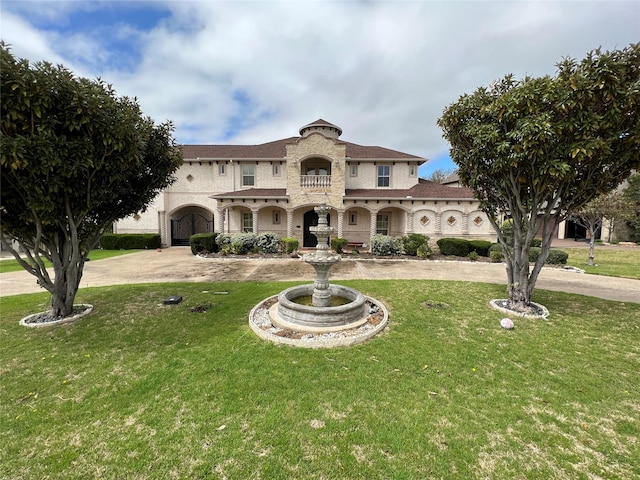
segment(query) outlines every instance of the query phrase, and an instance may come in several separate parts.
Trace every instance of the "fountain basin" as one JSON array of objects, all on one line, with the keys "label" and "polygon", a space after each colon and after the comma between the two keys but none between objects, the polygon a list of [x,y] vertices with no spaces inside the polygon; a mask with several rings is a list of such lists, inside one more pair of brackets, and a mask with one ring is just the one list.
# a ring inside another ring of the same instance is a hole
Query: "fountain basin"
[{"label": "fountain basin", "polygon": [[337,331],[358,326],[367,321],[368,313],[364,295],[354,289],[339,285],[330,285],[328,289],[331,295],[344,298],[349,301],[343,305],[335,306],[323,306],[319,307],[300,304],[295,302],[296,298],[308,296],[314,294],[314,285],[302,285],[286,289],[278,295],[278,303],[270,308],[270,317],[273,324],[286,329],[309,332],[324,332]]}]

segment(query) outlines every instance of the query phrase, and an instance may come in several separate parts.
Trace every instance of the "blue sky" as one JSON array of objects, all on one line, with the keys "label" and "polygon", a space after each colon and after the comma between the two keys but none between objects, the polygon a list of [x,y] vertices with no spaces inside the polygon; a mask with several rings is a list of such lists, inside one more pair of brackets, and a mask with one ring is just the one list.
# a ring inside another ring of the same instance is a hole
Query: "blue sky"
[{"label": "blue sky", "polygon": [[0,1],[0,35],[18,57],[62,63],[80,77],[100,77],[113,84],[119,94],[137,97],[145,113],[159,122],[169,119],[174,122],[176,140],[181,143],[219,143],[256,144],[296,135],[300,127],[320,117],[343,128],[343,140],[365,145],[379,145],[430,159],[419,171],[424,177],[436,169],[454,168],[436,122],[445,107],[458,97],[509,73],[521,76],[554,74],[555,64],[565,56],[581,58],[593,48],[616,49],[640,40],[640,1],[504,1],[246,1]]}]

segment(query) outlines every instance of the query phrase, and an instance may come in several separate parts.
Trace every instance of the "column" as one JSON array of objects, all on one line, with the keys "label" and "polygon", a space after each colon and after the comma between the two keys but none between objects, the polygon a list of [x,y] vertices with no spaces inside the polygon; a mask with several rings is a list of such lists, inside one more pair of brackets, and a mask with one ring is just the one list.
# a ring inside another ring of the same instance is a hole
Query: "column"
[{"label": "column", "polygon": [[344,216],[345,213],[344,210],[337,210],[337,220],[338,224],[337,233],[337,238],[344,238],[343,232]]},{"label": "column", "polygon": [[287,216],[287,237],[292,239],[293,235],[293,220],[294,212],[291,208],[286,210]]},{"label": "column", "polygon": [[258,234],[258,210],[252,210],[252,214],[253,232],[254,234]]},{"label": "column", "polygon": [[434,233],[436,234],[440,234],[442,233],[441,226],[441,219],[442,213],[436,213],[435,216],[435,220]]},{"label": "column", "polygon": [[411,234],[414,232],[414,228],[413,224],[414,222],[414,215],[412,211],[407,211],[406,213],[405,211],[406,223],[405,234]]},{"label": "column", "polygon": [[463,213],[462,216],[462,227],[461,225],[462,230],[462,234],[465,235],[469,233],[468,226],[468,222],[469,214],[467,213]]},{"label": "column", "polygon": [[370,230],[369,249],[371,245],[371,243],[372,237],[376,234],[377,228],[377,211],[371,211],[370,214]]},{"label": "column", "polygon": [[217,207],[216,210],[216,215],[214,225],[214,231],[218,233],[224,233],[225,211],[225,209],[221,207]]}]

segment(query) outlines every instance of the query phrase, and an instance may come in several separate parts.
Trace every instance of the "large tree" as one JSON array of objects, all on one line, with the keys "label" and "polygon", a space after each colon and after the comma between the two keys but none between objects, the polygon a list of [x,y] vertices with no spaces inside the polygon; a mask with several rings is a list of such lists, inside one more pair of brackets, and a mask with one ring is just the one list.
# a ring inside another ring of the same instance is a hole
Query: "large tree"
[{"label": "large tree", "polygon": [[[1,94],[1,162],[0,239],[4,248],[10,250],[21,265],[51,294],[52,315],[66,316],[72,313],[74,299],[78,289],[87,255],[98,243],[101,236],[116,220],[145,209],[151,200],[174,180],[172,176],[183,160],[172,136],[173,128],[170,121],[156,126],[151,118],[143,116],[136,100],[117,96],[113,88],[102,81],[75,77],[68,69],[43,62],[32,64],[27,60],[14,57],[9,48],[1,43],[0,90]],[[44,258],[53,265],[53,279],[47,270]],[[20,249],[14,248],[12,240],[17,241]]]},{"label": "large tree", "polygon": [[[557,75],[517,80],[509,74],[489,87],[481,87],[472,94],[465,94],[446,108],[438,122],[451,146],[451,157],[458,166],[461,183],[472,188],[493,225],[503,249],[507,266],[507,288],[512,309],[528,309],[538,275],[547,257],[557,225],[594,198],[617,187],[640,162],[640,44],[613,51],[592,50],[582,61],[566,58],[557,65]],[[513,249],[509,247],[499,228],[499,216],[502,212],[513,219]],[[541,255],[531,269],[529,262],[530,243],[536,236],[542,239]]]}]

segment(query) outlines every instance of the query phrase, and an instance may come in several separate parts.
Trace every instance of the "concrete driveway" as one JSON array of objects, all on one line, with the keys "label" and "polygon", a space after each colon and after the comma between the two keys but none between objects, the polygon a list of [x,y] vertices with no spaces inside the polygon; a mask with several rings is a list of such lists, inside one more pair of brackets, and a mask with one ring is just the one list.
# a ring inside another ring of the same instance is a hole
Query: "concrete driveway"
[{"label": "concrete driveway", "polygon": [[[135,283],[242,281],[258,282],[288,280],[312,280],[315,275],[313,268],[299,259],[281,258],[203,258],[191,255],[189,247],[172,247],[161,251],[149,250],[86,263],[80,288]],[[395,259],[361,259],[344,256],[342,261],[333,267],[330,273],[330,280],[363,279],[422,279],[482,282],[506,285],[505,265],[479,262],[437,261]],[[553,267],[544,267],[535,288],[579,294],[616,301],[640,303],[640,280],[627,279],[585,274]],[[0,274],[0,296],[5,296],[44,291],[36,283],[36,278],[24,271]]]}]

